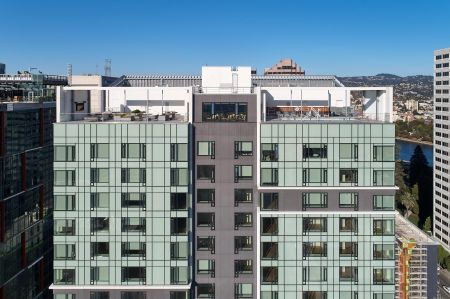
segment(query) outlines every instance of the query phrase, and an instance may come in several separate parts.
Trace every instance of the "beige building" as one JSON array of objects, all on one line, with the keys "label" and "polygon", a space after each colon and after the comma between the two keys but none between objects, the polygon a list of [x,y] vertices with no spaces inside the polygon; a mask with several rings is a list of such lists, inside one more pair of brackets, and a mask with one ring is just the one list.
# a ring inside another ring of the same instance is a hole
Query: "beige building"
[{"label": "beige building", "polygon": [[305,75],[305,70],[303,69],[294,61],[291,59],[287,58],[279,61],[278,63],[271,67],[265,69],[264,75]]},{"label": "beige building", "polygon": [[408,100],[405,102],[405,106],[408,111],[418,111],[419,109],[419,102],[415,100]]}]

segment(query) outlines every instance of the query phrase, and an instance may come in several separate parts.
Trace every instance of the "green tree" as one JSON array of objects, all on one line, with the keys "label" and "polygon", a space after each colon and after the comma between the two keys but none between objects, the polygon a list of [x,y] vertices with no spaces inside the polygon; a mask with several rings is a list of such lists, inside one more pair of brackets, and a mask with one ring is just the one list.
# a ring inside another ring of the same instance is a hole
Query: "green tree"
[{"label": "green tree", "polygon": [[427,217],[424,224],[423,229],[426,232],[430,232],[431,230],[431,218],[429,217]]}]

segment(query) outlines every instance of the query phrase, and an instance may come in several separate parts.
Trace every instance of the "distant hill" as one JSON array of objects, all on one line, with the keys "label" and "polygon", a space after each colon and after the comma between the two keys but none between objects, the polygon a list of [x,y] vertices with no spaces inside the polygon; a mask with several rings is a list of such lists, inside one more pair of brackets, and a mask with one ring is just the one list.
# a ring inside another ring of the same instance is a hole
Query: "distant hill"
[{"label": "distant hill", "polygon": [[372,76],[364,76],[342,77],[338,77],[339,81],[346,86],[350,87],[369,86],[394,86],[394,100],[405,101],[403,100],[414,99],[421,101],[431,101],[433,96],[433,76],[418,75],[402,77],[392,74],[383,73]]}]

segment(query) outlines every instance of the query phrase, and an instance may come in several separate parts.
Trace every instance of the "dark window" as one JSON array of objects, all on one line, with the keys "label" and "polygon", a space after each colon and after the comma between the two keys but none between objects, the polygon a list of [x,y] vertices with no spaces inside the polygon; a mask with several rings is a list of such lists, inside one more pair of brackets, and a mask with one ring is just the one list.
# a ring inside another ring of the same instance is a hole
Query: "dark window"
[{"label": "dark window", "polygon": [[187,218],[183,218],[176,217],[172,218],[171,219],[171,234],[174,235],[186,235],[187,233]]},{"label": "dark window", "polygon": [[236,254],[240,252],[238,251],[251,251],[253,248],[252,236],[235,236],[234,238],[235,252]]},{"label": "dark window", "polygon": [[253,217],[252,213],[235,213],[235,229],[237,229],[240,227],[251,227],[252,225],[252,221]]},{"label": "dark window", "polygon": [[122,217],[122,232],[141,232],[145,233],[146,231],[146,220],[145,218],[137,217]]},{"label": "dark window", "polygon": [[111,298],[109,296],[109,292],[105,291],[107,292],[94,291],[96,292],[90,292],[90,299],[107,299]]},{"label": "dark window", "polygon": [[55,284],[71,285],[75,283],[75,269],[56,269],[54,270],[54,274],[55,280],[54,278]]},{"label": "dark window", "polygon": [[327,292],[317,291],[305,291],[304,290],[302,299],[327,299]]},{"label": "dark window", "polygon": [[395,281],[394,270],[395,269],[373,269],[373,283],[376,284],[389,285],[393,285]]},{"label": "dark window", "polygon": [[306,242],[304,243],[303,244],[303,256],[304,258],[309,257],[326,257],[327,255],[327,243],[325,242]]},{"label": "dark window", "polygon": [[378,220],[373,220],[373,234],[376,235],[394,235],[394,220],[392,219],[376,219]]},{"label": "dark window", "polygon": [[146,268],[144,267],[122,267],[122,282],[135,282],[144,283],[146,279]]},{"label": "dark window", "polygon": [[215,251],[215,237],[211,236],[207,236],[209,237],[197,237],[197,250],[200,251],[211,251],[212,255]]},{"label": "dark window", "polygon": [[278,282],[278,268],[276,267],[262,267],[262,283],[265,284],[277,284]]},{"label": "dark window", "polygon": [[197,287],[197,298],[215,298],[215,285],[213,284],[198,284]]},{"label": "dark window", "polygon": [[358,255],[358,246],[357,242],[340,242],[339,247],[339,252],[340,256],[347,257],[357,257]]},{"label": "dark window", "polygon": [[358,170],[356,169],[340,169],[339,171],[340,183],[353,183],[357,184],[358,182]]},{"label": "dark window", "polygon": [[252,260],[235,260],[234,263],[235,273],[235,277],[237,277],[241,274],[252,274],[253,272],[253,265]]},{"label": "dark window", "polygon": [[200,180],[209,180],[212,182],[216,181],[215,180],[215,166],[213,165],[197,165],[197,179]]},{"label": "dark window", "polygon": [[277,235],[278,233],[278,218],[275,218],[265,217],[261,219],[262,225],[261,223],[262,229],[262,234],[267,235]]},{"label": "dark window", "polygon": [[108,257],[109,255],[109,243],[107,242],[92,242],[91,245],[91,258],[100,257]]},{"label": "dark window", "polygon": [[213,231],[215,227],[215,214],[213,213],[197,213],[197,226],[200,227],[210,227]]},{"label": "dark window", "polygon": [[121,292],[121,299],[146,299],[146,294],[143,292]]},{"label": "dark window", "polygon": [[95,218],[91,218],[91,233],[100,232],[104,231],[104,232],[109,230],[109,218],[99,217],[93,217]]},{"label": "dark window", "polygon": [[121,246],[122,252],[122,257],[145,257],[146,255],[146,246],[145,242],[122,242]]},{"label": "dark window", "polygon": [[342,281],[358,281],[358,268],[353,266],[340,266],[339,269],[339,280]]},{"label": "dark window", "polygon": [[304,144],[303,147],[303,159],[318,158],[327,158],[327,145],[325,144],[314,144],[310,143],[312,144]]},{"label": "dark window", "polygon": [[171,193],[171,210],[186,210],[187,208],[187,194],[185,193]]},{"label": "dark window", "polygon": [[395,248],[394,244],[374,244],[373,247],[373,259],[376,260],[393,260],[395,257]]},{"label": "dark window", "polygon": [[278,161],[278,144],[276,143],[261,143],[261,161],[264,162],[269,162]]},{"label": "dark window", "polygon": [[303,218],[303,231],[304,233],[315,232],[327,232],[327,218],[317,217],[305,217],[307,218]]},{"label": "dark window", "polygon": [[278,193],[261,193],[260,198],[261,196],[261,210],[278,210],[278,204],[279,200],[278,199]]},{"label": "dark window", "polygon": [[252,156],[252,142],[250,141],[235,141],[235,158],[237,158],[240,156]]},{"label": "dark window", "polygon": [[278,259],[278,243],[276,242],[262,242],[261,245],[261,255],[262,259]]},{"label": "dark window", "polygon": [[210,206],[215,206],[215,190],[213,189],[197,189],[197,203],[209,203],[212,205]]},{"label": "dark window", "polygon": [[239,103],[202,103],[202,122],[247,122],[247,103]]},{"label": "dark window", "polygon": [[146,206],[146,194],[144,193],[122,193],[121,195],[122,203],[122,207],[125,208],[145,208]]},{"label": "dark window", "polygon": [[235,189],[234,195],[235,201],[235,206],[238,206],[240,202],[241,203],[249,203],[253,202],[253,190],[251,189]]},{"label": "dark window", "polygon": [[340,232],[355,232],[355,234],[358,230],[358,225],[357,218],[349,217],[343,217],[339,218],[339,226]]}]

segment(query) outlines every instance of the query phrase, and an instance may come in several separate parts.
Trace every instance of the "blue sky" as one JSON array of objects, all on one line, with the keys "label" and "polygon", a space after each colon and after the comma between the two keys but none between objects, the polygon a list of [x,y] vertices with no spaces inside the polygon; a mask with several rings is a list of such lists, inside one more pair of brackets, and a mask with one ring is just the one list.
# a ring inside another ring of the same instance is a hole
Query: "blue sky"
[{"label": "blue sky", "polygon": [[65,74],[68,62],[72,64],[74,74],[90,73],[103,72],[104,58],[111,58],[113,75],[130,74],[200,74],[202,65],[249,65],[255,67],[259,73],[284,57],[291,57],[306,69],[307,74],[370,75],[385,72],[401,75],[422,74],[433,74],[433,49],[450,47],[450,0],[397,0],[287,1],[263,1],[233,0],[211,1],[202,0],[184,1],[156,0],[152,1],[136,0],[119,1],[81,0],[26,0],[22,1],[2,1],[1,7],[2,29],[0,33],[0,62],[7,63],[7,73],[35,67],[46,73]]}]

